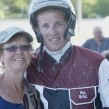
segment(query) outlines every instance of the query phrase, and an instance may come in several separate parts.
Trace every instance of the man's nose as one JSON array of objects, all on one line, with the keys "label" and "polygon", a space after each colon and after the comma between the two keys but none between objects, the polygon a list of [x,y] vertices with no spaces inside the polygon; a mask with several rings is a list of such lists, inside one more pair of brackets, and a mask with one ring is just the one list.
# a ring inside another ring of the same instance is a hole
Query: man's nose
[{"label": "man's nose", "polygon": [[50,35],[56,35],[57,33],[58,32],[56,27],[55,26],[51,26],[49,31]]}]

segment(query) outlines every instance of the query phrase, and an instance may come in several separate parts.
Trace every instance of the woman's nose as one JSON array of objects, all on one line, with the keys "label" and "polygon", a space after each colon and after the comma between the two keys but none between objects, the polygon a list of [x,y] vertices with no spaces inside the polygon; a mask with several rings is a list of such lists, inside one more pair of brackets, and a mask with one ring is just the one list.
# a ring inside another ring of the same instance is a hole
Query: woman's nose
[{"label": "woman's nose", "polygon": [[24,51],[20,49],[20,48],[19,46],[16,51],[16,53],[20,54]]}]

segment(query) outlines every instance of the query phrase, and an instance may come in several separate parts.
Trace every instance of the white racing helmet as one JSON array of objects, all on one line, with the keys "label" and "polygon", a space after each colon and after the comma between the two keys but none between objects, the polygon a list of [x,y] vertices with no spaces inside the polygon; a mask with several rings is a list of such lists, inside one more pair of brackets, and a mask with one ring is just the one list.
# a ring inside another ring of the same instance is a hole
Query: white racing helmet
[{"label": "white racing helmet", "polygon": [[30,23],[36,35],[37,39],[37,40],[39,43],[42,42],[43,39],[42,38],[40,34],[36,32],[38,31],[34,30],[36,29],[38,25],[36,23],[36,18],[38,14],[39,12],[40,14],[40,11],[51,8],[63,10],[66,14],[68,18],[68,22],[66,28],[64,37],[69,40],[70,40],[70,37],[73,36],[74,36],[74,32],[76,20],[75,11],[73,6],[70,0],[33,0],[30,6],[29,15],[29,17]]}]

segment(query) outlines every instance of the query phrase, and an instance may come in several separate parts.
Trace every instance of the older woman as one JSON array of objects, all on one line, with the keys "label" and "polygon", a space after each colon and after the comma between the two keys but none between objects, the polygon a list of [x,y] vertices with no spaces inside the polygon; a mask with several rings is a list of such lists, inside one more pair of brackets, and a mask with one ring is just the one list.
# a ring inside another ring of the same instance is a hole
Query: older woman
[{"label": "older woman", "polygon": [[2,64],[4,68],[4,73],[0,74],[0,109],[24,109],[23,101],[24,89],[23,81],[24,73],[28,66],[30,62],[31,58],[31,48],[30,44],[33,40],[32,36],[28,33],[26,32],[22,29],[18,27],[13,27],[6,29],[1,32],[0,35],[0,59]]}]

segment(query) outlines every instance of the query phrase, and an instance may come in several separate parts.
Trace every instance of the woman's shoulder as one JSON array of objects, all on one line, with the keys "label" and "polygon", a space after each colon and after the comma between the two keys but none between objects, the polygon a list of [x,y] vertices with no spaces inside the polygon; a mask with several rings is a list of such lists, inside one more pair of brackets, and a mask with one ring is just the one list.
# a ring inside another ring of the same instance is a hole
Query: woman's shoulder
[{"label": "woman's shoulder", "polygon": [[2,86],[3,88],[3,79],[4,75],[3,77],[4,74],[0,74],[0,95],[1,97],[1,93],[3,89]]},{"label": "woman's shoulder", "polygon": [[2,83],[4,75],[3,73],[0,73],[0,85]]},{"label": "woman's shoulder", "polygon": [[9,102],[8,101],[4,99],[0,96],[0,109],[18,109],[20,106],[20,109],[24,109],[24,108],[23,104],[17,104]]}]

